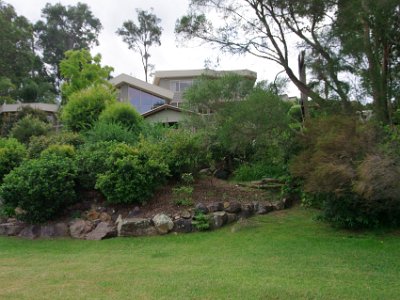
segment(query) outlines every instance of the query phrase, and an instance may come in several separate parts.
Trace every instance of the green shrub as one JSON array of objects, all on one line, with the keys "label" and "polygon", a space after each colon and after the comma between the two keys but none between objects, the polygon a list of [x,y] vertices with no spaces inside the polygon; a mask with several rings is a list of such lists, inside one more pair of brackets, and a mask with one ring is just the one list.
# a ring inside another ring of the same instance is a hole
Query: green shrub
[{"label": "green shrub", "polygon": [[185,130],[169,129],[163,136],[160,141],[145,140],[141,140],[138,146],[140,150],[152,156],[159,157],[168,167],[172,176],[179,179],[182,173],[195,173],[202,167],[208,164],[208,152],[205,148],[199,135]]},{"label": "green shrub", "polygon": [[107,159],[109,158],[111,148],[116,145],[116,142],[100,142],[92,144],[93,143],[86,144],[80,148],[77,154],[78,176],[78,181],[81,186],[86,189],[94,189],[95,187],[97,178],[99,174],[104,174],[108,169]]},{"label": "green shrub", "polygon": [[234,172],[234,179],[237,181],[248,181],[259,180],[267,177],[276,178],[285,175],[286,170],[284,165],[276,164],[266,161],[258,161],[260,162],[255,162],[248,164],[243,164],[238,167]]},{"label": "green shrub", "polygon": [[306,197],[304,202],[322,208],[323,218],[336,226],[349,228],[372,227],[385,225],[394,226],[400,225],[400,186],[398,182],[400,175],[400,159],[394,151],[387,151],[386,145],[381,143],[387,141],[381,128],[369,123],[361,123],[349,117],[341,116],[332,116],[312,121],[314,122],[307,125],[307,130],[302,142],[304,147],[302,152],[294,159],[291,165],[291,173],[303,180],[303,187]]},{"label": "green shrub", "polygon": [[76,167],[73,160],[66,157],[55,155],[51,155],[39,159],[27,160],[8,174],[4,179],[3,184],[0,189],[0,195],[3,199],[3,205],[10,210],[18,207],[25,212],[16,216],[25,221],[36,223],[44,222],[53,219],[61,213],[65,207],[71,204],[76,200],[75,187]]},{"label": "green shrub", "polygon": [[63,131],[61,132],[52,134],[48,136],[42,136],[32,137],[29,144],[28,149],[30,159],[31,158],[38,158],[40,155],[40,153],[51,145],[55,144],[58,145],[70,145],[75,147],[73,148],[78,148],[85,142],[81,134],[68,131]]},{"label": "green shrub", "polygon": [[189,186],[179,186],[181,187],[173,188],[173,201],[175,205],[182,206],[189,206],[193,205],[192,195],[193,193],[193,187]]},{"label": "green shrub", "polygon": [[94,87],[90,87],[86,89],[78,91],[70,95],[69,98],[68,103],[63,107],[61,115],[61,120],[66,127],[74,131],[80,131],[90,129],[97,121],[101,113],[106,107],[108,105],[116,102],[116,96],[114,91],[105,86],[96,86]]},{"label": "green shrub", "polygon": [[27,151],[24,145],[19,142],[15,139],[11,138],[7,139],[3,138],[0,138],[0,183],[3,179],[6,174],[7,174],[13,169],[19,165],[20,165],[23,160],[27,157]]},{"label": "green shrub", "polygon": [[106,107],[106,108],[101,114],[99,118],[100,121],[106,123],[116,123],[121,125],[129,129],[129,130],[138,134],[141,130],[143,119],[142,117],[131,104],[127,103],[117,102]]},{"label": "green shrub", "polygon": [[51,145],[43,151],[42,152],[40,156],[42,158],[52,156],[66,157],[73,158],[75,157],[75,148],[71,145],[64,145],[54,144],[52,145]]},{"label": "green shrub", "polygon": [[10,132],[11,136],[15,138],[22,143],[28,144],[30,139],[34,136],[40,136],[49,134],[52,128],[51,125],[36,118],[28,114],[27,116],[18,121],[13,127]]},{"label": "green shrub", "polygon": [[192,224],[197,230],[202,231],[208,230],[210,227],[209,220],[206,215],[205,215],[201,212],[196,212],[194,217],[193,218]]},{"label": "green shrub", "polygon": [[85,140],[89,143],[95,143],[108,141],[123,142],[134,145],[138,140],[138,136],[137,132],[132,131],[125,127],[119,124],[115,123],[107,123],[99,121],[89,130],[84,133]]},{"label": "green shrub", "polygon": [[164,182],[168,174],[168,167],[156,157],[148,156],[147,154],[125,144],[117,144],[111,149],[109,158],[107,160],[107,171],[103,174],[99,175],[97,179],[96,186],[106,197],[108,203],[142,203],[148,200],[152,195],[155,189]]}]

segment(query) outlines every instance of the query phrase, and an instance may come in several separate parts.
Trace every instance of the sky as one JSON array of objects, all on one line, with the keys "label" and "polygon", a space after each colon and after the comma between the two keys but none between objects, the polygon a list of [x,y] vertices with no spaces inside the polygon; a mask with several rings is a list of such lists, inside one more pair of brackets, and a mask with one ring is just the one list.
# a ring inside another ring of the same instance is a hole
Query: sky
[{"label": "sky", "polygon": [[[144,80],[144,73],[139,54],[131,50],[115,32],[126,20],[132,20],[136,22],[137,18],[135,8],[146,10],[154,8],[154,13],[160,18],[163,29],[161,40],[161,46],[150,48],[150,63],[155,65],[155,70],[198,69],[204,68],[206,59],[211,61],[211,67],[220,70],[248,69],[257,72],[258,80],[264,80],[273,81],[276,74],[283,69],[275,63],[248,55],[239,55],[222,54],[219,50],[207,45],[203,45],[199,42],[194,42],[183,44],[177,41],[174,30],[176,20],[187,12],[189,0],[80,0],[89,6],[94,16],[100,19],[103,28],[99,36],[99,45],[91,49],[93,55],[98,53],[102,54],[102,65],[108,65],[114,68],[113,77],[123,73]],[[41,17],[41,9],[48,3],[54,4],[59,2],[65,5],[76,5],[79,1],[63,0],[56,1],[48,0],[4,0],[4,2],[11,4],[19,15],[23,15],[32,22],[38,21]],[[289,86],[287,93],[291,96],[298,96],[299,92],[293,86]]]}]

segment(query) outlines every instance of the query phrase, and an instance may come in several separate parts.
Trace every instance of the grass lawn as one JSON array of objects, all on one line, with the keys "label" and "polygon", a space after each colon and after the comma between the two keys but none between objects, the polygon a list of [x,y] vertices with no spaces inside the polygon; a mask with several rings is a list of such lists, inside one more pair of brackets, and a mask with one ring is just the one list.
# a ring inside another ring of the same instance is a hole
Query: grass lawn
[{"label": "grass lawn", "polygon": [[354,233],[335,230],[314,220],[315,211],[294,208],[290,210],[257,217],[241,225],[234,225],[215,232],[142,238],[120,238],[103,241],[59,240],[24,240],[16,238],[0,238],[0,299],[400,299],[400,238],[399,234]]}]

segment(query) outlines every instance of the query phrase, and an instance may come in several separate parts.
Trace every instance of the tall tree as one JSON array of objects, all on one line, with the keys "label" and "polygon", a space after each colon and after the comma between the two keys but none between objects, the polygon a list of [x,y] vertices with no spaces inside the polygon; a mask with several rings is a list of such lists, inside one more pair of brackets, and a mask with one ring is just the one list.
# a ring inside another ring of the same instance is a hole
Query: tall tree
[{"label": "tall tree", "polygon": [[42,16],[46,21],[38,21],[35,25],[35,29],[37,36],[37,44],[43,52],[43,58],[44,62],[50,65],[55,76],[60,80],[61,78],[59,68],[60,61],[64,58],[64,54],[67,50],[78,49],[88,49],[94,45],[98,45],[98,35],[102,27],[100,20],[93,15],[89,7],[85,4],[78,2],[76,6],[68,6],[66,7],[59,3],[53,5],[48,2],[42,10]]},{"label": "tall tree", "polygon": [[60,71],[64,81],[61,88],[62,96],[62,102],[65,104],[71,94],[94,85],[107,85],[111,87],[111,85],[108,81],[110,78],[110,74],[113,70],[113,68],[109,66],[101,66],[101,55],[97,54],[96,56],[92,57],[89,51],[85,49],[81,50],[70,50],[65,53],[65,59],[62,60],[60,64]]},{"label": "tall tree", "polygon": [[161,21],[157,16],[150,11],[150,12],[138,9],[136,11],[137,13],[138,25],[131,20],[124,22],[122,27],[117,30],[117,34],[121,36],[124,42],[128,44],[129,49],[140,53],[145,76],[146,83],[148,80],[148,75],[149,71],[153,66],[149,62],[150,53],[149,52],[150,47],[154,44],[160,46],[161,44],[160,38],[162,31],[162,27],[159,25]]},{"label": "tall tree", "polygon": [[[367,61],[369,65],[366,69],[369,74],[367,83],[364,88],[374,99],[375,109],[380,120],[386,122],[388,113],[384,111],[385,104],[380,95],[375,98],[374,94],[382,94],[379,90],[379,84],[374,84],[370,77],[380,78],[378,65],[386,65],[383,59],[377,59],[376,54],[383,53],[387,50],[381,43],[390,36],[398,36],[390,28],[396,28],[394,15],[398,15],[399,7],[398,1],[394,0],[377,1],[367,0],[348,1],[336,0],[327,1],[323,0],[306,0],[302,1],[284,0],[191,0],[190,10],[187,15],[180,18],[176,25],[176,32],[187,39],[196,38],[217,45],[223,50],[235,53],[249,53],[258,57],[275,62],[281,65],[290,79],[304,95],[318,101],[337,98],[342,101],[342,107],[347,111],[350,107],[350,99],[353,87],[348,79],[349,74],[360,77],[362,69],[354,62],[355,53],[354,48],[351,53],[342,51],[344,46],[343,39],[335,28],[339,22],[340,16],[346,17],[347,23],[355,22],[349,28],[357,26],[357,30],[348,31],[350,44],[358,44],[350,38],[358,36],[365,40],[360,43],[363,62]],[[323,82],[324,86],[323,93],[310,84],[306,84],[293,69],[295,65],[292,61],[293,51],[299,48],[306,51],[309,63],[318,83]],[[210,14],[217,14],[219,21],[213,23],[206,18]],[[342,6],[349,8],[348,13]],[[342,32],[347,31],[345,25]],[[386,35],[382,34],[386,30]]]},{"label": "tall tree", "polygon": [[26,18],[22,16],[18,16],[12,6],[0,1],[0,77],[6,77],[17,87],[22,81],[31,72],[34,62],[34,54],[32,50],[33,37],[32,26]]}]

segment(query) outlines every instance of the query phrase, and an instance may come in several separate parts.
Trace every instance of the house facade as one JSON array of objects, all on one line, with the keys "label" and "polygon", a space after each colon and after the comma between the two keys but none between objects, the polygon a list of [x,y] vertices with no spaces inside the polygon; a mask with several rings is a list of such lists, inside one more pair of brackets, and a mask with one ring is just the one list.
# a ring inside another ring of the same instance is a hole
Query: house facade
[{"label": "house facade", "polygon": [[256,81],[257,73],[247,70],[218,71],[207,69],[199,69],[195,70],[180,70],[158,71],[154,73],[153,85],[126,74],[122,74],[109,81],[119,90],[119,100],[125,102],[131,103],[138,111],[142,116],[150,122],[158,122],[172,124],[178,123],[183,119],[185,111],[182,106],[184,99],[183,97],[185,90],[192,86],[195,80],[204,75],[213,78],[215,78],[229,74],[237,74],[246,78]]}]

